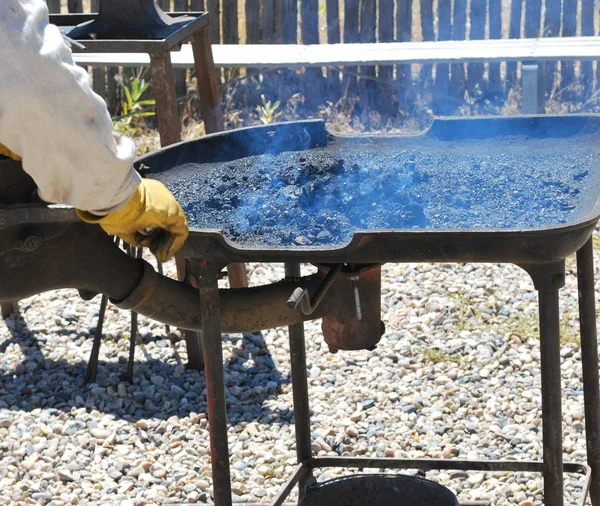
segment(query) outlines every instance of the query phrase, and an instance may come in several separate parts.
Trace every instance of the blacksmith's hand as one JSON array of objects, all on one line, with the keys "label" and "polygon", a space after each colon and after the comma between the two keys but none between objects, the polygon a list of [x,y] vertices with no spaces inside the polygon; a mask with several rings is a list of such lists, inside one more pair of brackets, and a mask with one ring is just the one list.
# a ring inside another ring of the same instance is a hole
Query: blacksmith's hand
[{"label": "blacksmith's hand", "polygon": [[98,224],[108,233],[119,237],[130,245],[148,247],[160,262],[165,262],[175,254],[184,244],[189,234],[188,224],[184,212],[170,191],[161,183],[155,180],[143,179],[136,191],[125,206],[121,210],[110,213],[105,216],[97,216],[85,211],[77,210],[78,215],[84,222]]}]

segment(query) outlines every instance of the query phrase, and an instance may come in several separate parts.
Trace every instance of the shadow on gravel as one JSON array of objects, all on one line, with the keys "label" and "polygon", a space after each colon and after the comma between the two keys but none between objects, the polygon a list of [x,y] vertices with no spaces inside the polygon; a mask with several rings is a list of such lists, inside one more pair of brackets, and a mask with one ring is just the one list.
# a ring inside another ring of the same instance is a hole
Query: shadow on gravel
[{"label": "shadow on gravel", "polygon": [[[45,358],[44,352],[50,345],[48,336],[32,333],[20,318],[16,326],[9,325],[12,337],[0,344],[0,408],[27,411],[42,409],[70,413],[72,409],[85,408],[89,411],[96,410],[132,422],[149,418],[166,419],[172,416],[183,417],[207,412],[204,373],[186,369],[175,352],[164,361],[152,358],[142,345],[137,345],[133,386],[125,380],[127,364],[121,356],[109,361],[99,361],[97,383],[84,385],[87,361],[54,360]],[[224,340],[238,341],[243,338],[243,343],[235,347],[233,355],[224,365],[229,424],[254,421],[289,423],[292,417],[292,410],[273,408],[281,384],[289,382],[281,374],[272,358],[261,333],[224,336]],[[18,344],[23,357],[16,368],[9,367],[5,354],[10,344]],[[143,338],[143,344],[159,338],[149,336]],[[93,336],[77,336],[77,340],[91,339]],[[146,360],[138,360],[145,355]]]}]

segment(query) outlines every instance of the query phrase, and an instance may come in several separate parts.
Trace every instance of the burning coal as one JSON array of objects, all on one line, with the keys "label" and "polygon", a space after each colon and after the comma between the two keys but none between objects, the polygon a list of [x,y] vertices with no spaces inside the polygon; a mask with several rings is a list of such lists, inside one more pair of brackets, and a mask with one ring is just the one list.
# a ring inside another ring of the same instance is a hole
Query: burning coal
[{"label": "burning coal", "polygon": [[177,169],[178,177],[166,182],[183,206],[192,228],[218,229],[236,243],[251,246],[304,246],[341,245],[348,242],[356,230],[441,229],[503,229],[541,227],[565,223],[586,212],[586,204],[596,202],[589,181],[595,158],[594,152],[566,153],[508,150],[504,153],[485,149],[467,151],[452,149],[344,149],[343,143],[333,148],[248,157],[221,164],[187,164]]}]

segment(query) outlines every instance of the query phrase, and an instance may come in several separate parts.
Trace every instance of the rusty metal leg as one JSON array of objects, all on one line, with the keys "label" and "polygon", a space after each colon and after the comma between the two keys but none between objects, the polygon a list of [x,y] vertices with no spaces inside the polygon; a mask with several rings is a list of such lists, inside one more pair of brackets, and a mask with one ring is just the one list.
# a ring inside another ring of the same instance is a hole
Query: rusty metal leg
[{"label": "rusty metal leg", "polygon": [[229,264],[227,268],[230,286],[232,288],[243,288],[248,287],[248,278],[246,268],[246,264],[242,263],[232,263],[234,264]]},{"label": "rusty metal leg", "polygon": [[547,289],[538,291],[539,295],[539,312],[540,334],[541,364],[542,413],[543,433],[543,465],[544,487],[544,506],[563,506],[563,481],[562,426],[560,352],[560,335],[558,290]]},{"label": "rusty metal leg", "polygon": [[202,30],[192,41],[192,47],[193,51],[200,104],[206,132],[212,133],[225,130],[223,114],[221,106],[221,96],[212,51],[210,36],[210,31],[208,28]]},{"label": "rusty metal leg", "polygon": [[[133,384],[133,378],[135,355],[136,342],[138,331],[138,313],[131,311],[130,340],[129,354],[127,370],[127,381]],[[137,248],[130,247],[130,256],[141,259],[143,250],[142,248]]]},{"label": "rusty metal leg", "polygon": [[592,472],[590,490],[590,496],[593,506],[600,506],[600,390],[598,364],[598,349],[595,302],[593,246],[592,238],[577,252],[577,267],[581,346],[583,378],[587,459]]},{"label": "rusty metal leg", "polygon": [[[158,272],[161,276],[165,274],[164,273],[163,265],[161,262],[157,261],[157,268]],[[170,334],[171,334],[171,329],[170,325],[165,325],[165,328],[167,336]]]},{"label": "rusty metal leg", "polygon": [[161,145],[165,146],[176,143],[181,141],[181,125],[178,110],[176,93],[170,52],[156,53],[150,55],[151,65],[152,90],[156,103],[156,109]]},{"label": "rusty metal leg", "polygon": [[94,336],[93,345],[88,364],[84,381],[86,384],[95,382],[97,377],[97,373],[99,358],[99,354],[102,340],[103,326],[108,301],[108,297],[106,295],[102,295],[97,324]]},{"label": "rusty metal leg", "polygon": [[[219,87],[218,77],[213,58],[210,36],[210,31],[208,27],[197,34],[192,43],[197,83],[200,100],[200,105],[206,133],[211,133],[223,131],[225,127],[221,102],[221,93]],[[232,288],[243,288],[248,286],[248,279],[244,263],[235,263],[228,266],[229,281]]]},{"label": "rusty metal leg", "polygon": [[[297,456],[298,463],[306,462],[312,457],[310,419],[310,412],[308,391],[306,357],[304,327],[303,323],[288,326],[289,332],[292,382]],[[300,278],[300,264],[288,263],[285,267],[286,277]],[[304,497],[306,482],[306,478],[299,480],[299,498]]]},{"label": "rusty metal leg", "polygon": [[[200,334],[194,331],[179,329],[183,332],[185,339],[188,358],[187,368],[195,370],[204,370],[204,361]],[[187,269],[185,259],[176,257],[177,274],[179,281],[189,282],[187,274]]]},{"label": "rusty metal leg", "polygon": [[8,302],[0,304],[0,308],[1,314],[3,318],[7,318],[11,316],[14,312],[16,315],[19,311],[18,301],[14,301],[12,302]]},{"label": "rusty metal leg", "polygon": [[210,445],[214,495],[214,506],[232,506],[230,467],[229,462],[226,399],[224,381],[224,370],[222,354],[222,338],[220,328],[220,312],[218,282],[218,274],[221,269],[211,272],[192,263],[192,273],[196,279],[200,294],[200,303],[202,322],[202,346],[204,354],[206,386],[210,437]]}]

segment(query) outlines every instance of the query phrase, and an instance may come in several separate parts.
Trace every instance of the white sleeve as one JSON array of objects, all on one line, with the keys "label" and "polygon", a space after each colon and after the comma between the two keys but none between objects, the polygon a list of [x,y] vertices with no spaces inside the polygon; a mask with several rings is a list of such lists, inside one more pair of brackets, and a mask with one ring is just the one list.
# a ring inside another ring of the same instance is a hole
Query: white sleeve
[{"label": "white sleeve", "polygon": [[104,214],[119,209],[128,201],[140,182],[139,175],[131,168],[135,155],[135,145],[129,138],[113,134],[111,120],[105,102],[92,91],[89,74],[73,63],[71,52],[56,26],[48,24],[48,11],[44,0],[0,0],[0,143],[23,158],[24,169],[38,185],[40,196],[45,201],[65,204],[97,214]]}]

